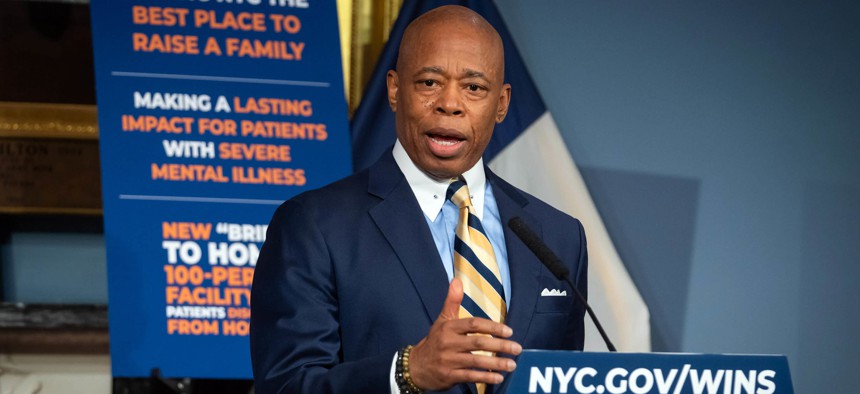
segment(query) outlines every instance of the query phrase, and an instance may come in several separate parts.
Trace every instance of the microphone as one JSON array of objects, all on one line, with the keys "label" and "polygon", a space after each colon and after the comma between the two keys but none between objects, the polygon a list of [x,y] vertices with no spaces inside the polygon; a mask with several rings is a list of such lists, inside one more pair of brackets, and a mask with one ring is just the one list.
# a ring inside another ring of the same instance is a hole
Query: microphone
[{"label": "microphone", "polygon": [[616,348],[609,339],[602,326],[584,297],[575,285],[570,278],[568,269],[555,254],[527,225],[520,217],[514,217],[507,222],[509,227],[517,236],[547,268],[557,279],[566,281],[575,293],[579,301],[584,305],[586,310],[597,328],[609,351],[616,352]]}]

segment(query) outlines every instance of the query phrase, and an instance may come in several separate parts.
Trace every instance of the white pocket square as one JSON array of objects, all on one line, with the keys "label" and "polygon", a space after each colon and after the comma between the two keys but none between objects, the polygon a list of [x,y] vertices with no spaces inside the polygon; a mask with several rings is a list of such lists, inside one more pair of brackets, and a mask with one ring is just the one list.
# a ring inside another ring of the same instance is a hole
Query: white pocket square
[{"label": "white pocket square", "polygon": [[550,290],[546,288],[545,287],[541,293],[541,296],[567,296],[567,294],[566,290],[562,291],[561,291],[557,289]]}]

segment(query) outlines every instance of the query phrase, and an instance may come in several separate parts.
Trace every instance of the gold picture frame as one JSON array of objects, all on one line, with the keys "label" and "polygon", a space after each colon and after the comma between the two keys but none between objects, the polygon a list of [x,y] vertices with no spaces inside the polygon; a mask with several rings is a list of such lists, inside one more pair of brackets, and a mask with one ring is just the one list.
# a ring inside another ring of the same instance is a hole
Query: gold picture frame
[{"label": "gold picture frame", "polygon": [[98,145],[98,127],[96,106],[90,105],[0,102],[0,213],[13,214],[51,214],[102,215]]}]

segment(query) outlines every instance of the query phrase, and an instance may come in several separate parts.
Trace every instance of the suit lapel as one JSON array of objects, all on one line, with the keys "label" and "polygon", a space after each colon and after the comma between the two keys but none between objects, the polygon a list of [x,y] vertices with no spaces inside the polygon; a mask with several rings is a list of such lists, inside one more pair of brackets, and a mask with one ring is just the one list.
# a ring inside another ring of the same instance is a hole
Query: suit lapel
[{"label": "suit lapel", "polygon": [[[521,217],[537,234],[541,234],[540,223],[531,218],[524,209],[528,202],[521,192],[494,174],[486,168],[487,178],[491,183],[504,230],[504,234],[511,280],[511,300],[506,324],[510,326],[514,333],[511,340],[523,345],[532,321],[540,291],[539,277],[542,264],[519,238],[509,229],[508,222],[515,217]],[[493,387],[493,393],[505,391],[509,382],[509,373],[502,373],[505,378],[503,383]]]},{"label": "suit lapel", "polygon": [[441,311],[448,288],[448,279],[431,234],[412,190],[394,161],[391,153],[387,153],[370,169],[368,192],[382,198],[381,202],[368,212],[400,260],[420,298],[431,323],[436,319]]},{"label": "suit lapel", "polygon": [[539,279],[541,264],[534,255],[507,225],[508,221],[514,217],[521,217],[536,233],[541,234],[540,225],[525,212],[524,207],[529,203],[520,192],[487,169],[487,178],[491,183],[498,207],[503,226],[511,281],[511,301],[506,323],[511,327],[514,333],[511,339],[522,344],[526,337],[535,309],[540,290],[539,285]]}]

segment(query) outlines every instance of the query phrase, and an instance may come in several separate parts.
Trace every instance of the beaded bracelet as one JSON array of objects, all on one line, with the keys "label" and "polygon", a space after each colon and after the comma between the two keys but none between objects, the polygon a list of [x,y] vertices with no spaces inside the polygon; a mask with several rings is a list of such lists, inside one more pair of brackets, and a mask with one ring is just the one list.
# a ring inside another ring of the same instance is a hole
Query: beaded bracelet
[{"label": "beaded bracelet", "polygon": [[411,377],[409,370],[409,357],[414,346],[410,345],[401,349],[396,363],[395,376],[395,381],[399,389],[401,394],[422,394],[425,392],[415,385]]}]

